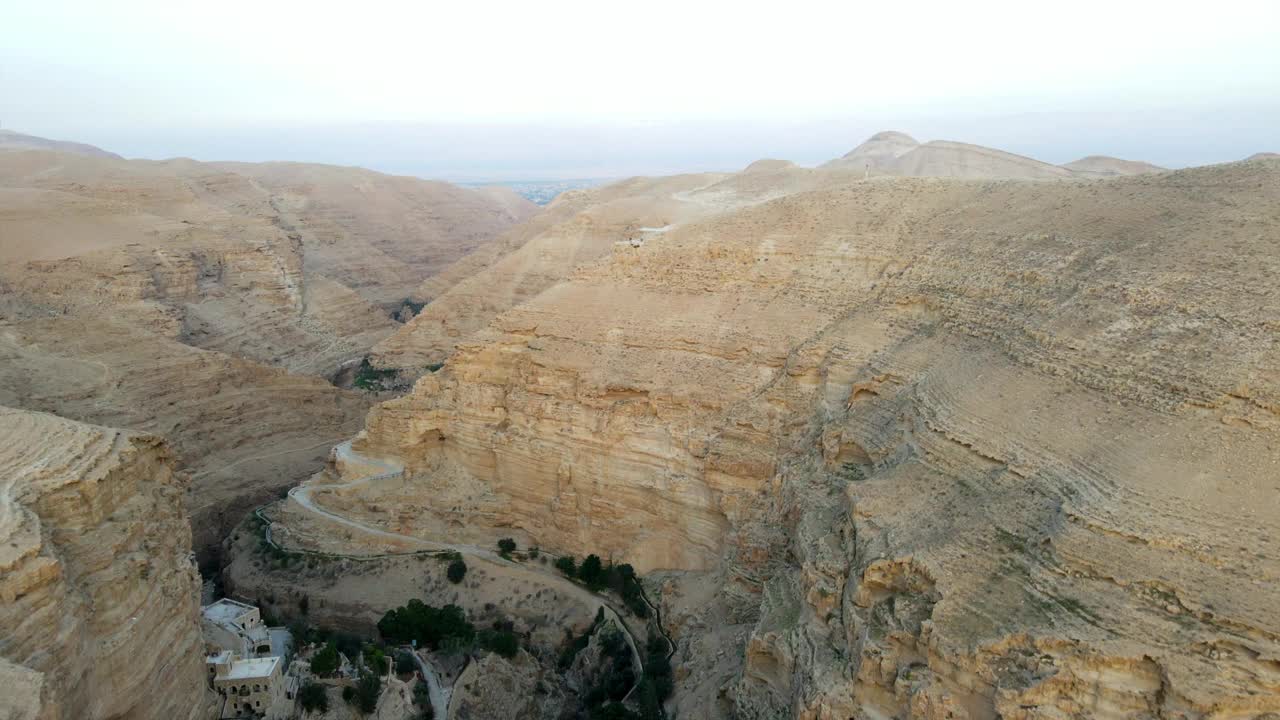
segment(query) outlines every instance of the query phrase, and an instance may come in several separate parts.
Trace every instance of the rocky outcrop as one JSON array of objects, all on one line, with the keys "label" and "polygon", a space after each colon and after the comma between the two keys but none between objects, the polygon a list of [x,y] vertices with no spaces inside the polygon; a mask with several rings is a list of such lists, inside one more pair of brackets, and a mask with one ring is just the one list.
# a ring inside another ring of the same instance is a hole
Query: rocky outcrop
[{"label": "rocky outcrop", "polygon": [[[719,687],[683,686],[685,696],[722,698],[681,712],[732,712],[742,717],[1224,717],[1279,712],[1280,594],[1279,516],[1271,505],[1280,387],[1273,338],[1280,310],[1270,279],[1276,271],[1280,163],[1259,161],[1095,182],[1000,182],[903,178],[868,181],[828,172],[825,185],[680,224],[629,252],[613,252],[506,312],[458,346],[444,370],[420,381],[411,394],[374,408],[356,449],[403,460],[408,476],[345,493],[336,509],[426,537],[486,539],[523,534],[522,543],[631,562],[644,571],[677,570],[664,616],[679,636],[678,678]],[[729,681],[716,665],[727,652],[741,659]]]},{"label": "rocky outcrop", "polygon": [[183,506],[186,478],[175,472],[169,450],[158,438],[72,422],[50,415],[0,408],[0,423],[5,429],[5,442],[0,449],[0,674],[6,690],[0,696],[0,716],[39,720],[114,718],[206,718],[215,716],[206,688],[198,604],[199,580],[191,556],[191,534]]},{"label": "rocky outcrop", "polygon": [[[485,655],[468,665],[455,683],[449,705],[448,720],[482,720],[486,718],[511,717],[551,720],[561,716],[562,699],[549,696],[545,685],[556,682],[554,677],[542,678],[544,673],[537,661],[528,652],[521,650],[516,657],[509,660],[492,653]],[[540,692],[535,691],[540,683],[544,689]]]}]

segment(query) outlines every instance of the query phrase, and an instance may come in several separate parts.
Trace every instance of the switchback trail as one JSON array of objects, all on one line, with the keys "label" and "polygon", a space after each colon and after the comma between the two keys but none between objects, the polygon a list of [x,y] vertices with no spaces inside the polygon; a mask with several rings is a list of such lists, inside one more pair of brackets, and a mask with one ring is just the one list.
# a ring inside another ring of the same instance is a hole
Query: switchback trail
[{"label": "switchback trail", "polygon": [[[553,585],[560,591],[583,602],[592,609],[601,608],[623,632],[642,677],[644,669],[643,645],[624,621],[621,614],[608,599],[573,582],[559,573],[543,572],[536,567],[519,563],[489,549],[467,544],[442,543],[384,530],[335,513],[316,505],[311,494],[318,490],[345,489],[403,475],[404,467],[399,463],[361,455],[352,449],[352,442],[348,440],[334,447],[335,458],[341,461],[349,468],[359,466],[372,467],[375,471],[344,482],[321,484],[305,484],[289,489],[288,496],[306,510],[347,527],[375,536],[419,546],[417,551],[382,553],[387,556],[436,552],[454,552],[536,577],[537,581]],[[670,648],[668,659],[676,646],[661,624],[657,608],[644,596],[644,602],[655,612],[655,624]],[[282,550],[272,539],[268,522],[265,535],[268,544]],[[265,520],[259,510],[257,516]]]}]

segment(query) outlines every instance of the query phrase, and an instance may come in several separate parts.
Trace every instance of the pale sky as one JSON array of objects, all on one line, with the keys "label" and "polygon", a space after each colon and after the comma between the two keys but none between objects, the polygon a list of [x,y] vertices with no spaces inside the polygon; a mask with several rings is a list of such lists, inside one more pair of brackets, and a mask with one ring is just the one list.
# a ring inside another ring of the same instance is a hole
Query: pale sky
[{"label": "pale sky", "polygon": [[717,2],[646,0],[639,2],[350,1],[341,3],[225,0],[215,3],[137,0],[13,0],[0,14],[0,126],[34,134],[93,143],[128,156],[250,160],[291,159],[363,165],[389,171],[458,178],[559,177],[733,168],[767,155],[811,164],[842,154],[879,129],[901,129],[923,140],[941,138],[978,142],[1060,163],[1090,153],[1119,155],[1175,166],[1237,159],[1260,150],[1280,151],[1280,3],[1275,0],[1004,2]]}]

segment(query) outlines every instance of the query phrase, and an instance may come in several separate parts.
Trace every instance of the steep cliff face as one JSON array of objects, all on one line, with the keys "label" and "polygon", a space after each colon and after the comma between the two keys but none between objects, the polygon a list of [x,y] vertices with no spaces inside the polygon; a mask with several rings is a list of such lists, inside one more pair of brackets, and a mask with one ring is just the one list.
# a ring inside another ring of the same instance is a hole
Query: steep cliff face
[{"label": "steep cliff face", "polygon": [[[405,460],[409,476],[353,489],[335,509],[417,534],[483,539],[523,532],[529,541],[568,552],[609,554],[643,569],[694,570],[717,588],[704,607],[670,596],[667,617],[680,635],[683,697],[720,699],[677,708],[695,717],[722,711],[744,717],[1239,717],[1280,711],[1280,512],[1275,485],[1280,379],[1275,343],[1280,307],[1271,279],[1280,271],[1280,162],[1259,161],[1100,182],[983,182],[921,179],[841,180],[686,224],[586,265],[461,343],[443,371],[420,381],[412,394],[374,409],[356,448]],[[728,680],[715,661],[717,648],[740,658]]]},{"label": "steep cliff face", "polygon": [[175,473],[169,451],[158,438],[77,423],[50,415],[0,408],[6,441],[0,449],[0,676],[6,688],[0,695],[0,715],[41,720],[115,718],[206,718],[214,716],[204,680],[203,645],[198,622],[198,577],[191,559],[191,531],[182,505],[186,479]]}]

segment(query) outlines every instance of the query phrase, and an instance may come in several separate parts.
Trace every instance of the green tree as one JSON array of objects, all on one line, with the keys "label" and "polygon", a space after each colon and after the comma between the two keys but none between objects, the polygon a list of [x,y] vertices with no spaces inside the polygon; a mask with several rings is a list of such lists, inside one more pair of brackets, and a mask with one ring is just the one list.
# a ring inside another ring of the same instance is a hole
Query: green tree
[{"label": "green tree", "polygon": [[338,669],[340,661],[337,649],[333,642],[329,642],[320,650],[314,655],[311,661],[311,669],[314,674],[321,676],[331,675]]},{"label": "green tree", "polygon": [[368,713],[375,712],[381,691],[381,678],[376,672],[362,672],[356,686],[355,695],[355,703],[362,712]]},{"label": "green tree", "polygon": [[467,564],[461,559],[455,559],[449,565],[447,569],[447,576],[450,581],[455,584],[461,583],[467,573]]},{"label": "green tree", "polygon": [[518,639],[515,634],[508,630],[487,630],[480,633],[479,640],[481,646],[504,657],[509,658],[515,657],[519,650]]},{"label": "green tree", "polygon": [[329,708],[326,690],[324,686],[309,680],[308,682],[304,684],[299,692],[299,700],[304,710],[309,711],[314,711],[327,712]]},{"label": "green tree", "polygon": [[500,551],[503,556],[508,556],[517,549],[517,544],[512,538],[503,538],[498,541],[497,545]]},{"label": "green tree", "polygon": [[603,587],[605,578],[603,570],[603,565],[600,558],[594,554],[590,554],[584,560],[578,570],[578,577],[592,589],[599,589]]},{"label": "green tree", "polygon": [[576,564],[573,556],[561,556],[555,562],[555,567],[559,570],[566,576],[571,578],[576,576]]},{"label": "green tree", "polygon": [[395,669],[398,674],[404,674],[411,673],[415,670],[417,666],[413,658],[413,654],[406,650],[401,650],[396,653],[395,660]]}]

